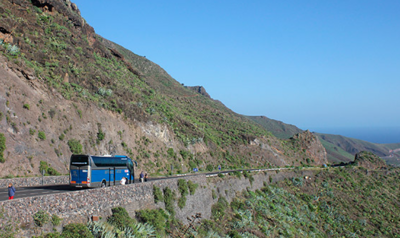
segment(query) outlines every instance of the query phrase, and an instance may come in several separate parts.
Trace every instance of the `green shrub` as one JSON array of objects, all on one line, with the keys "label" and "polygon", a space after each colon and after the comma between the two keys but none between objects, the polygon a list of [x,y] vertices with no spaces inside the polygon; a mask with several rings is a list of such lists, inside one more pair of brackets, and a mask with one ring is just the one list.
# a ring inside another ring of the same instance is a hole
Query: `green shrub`
[{"label": "green shrub", "polygon": [[44,161],[40,161],[39,171],[41,174],[43,170],[45,171],[45,175],[57,176],[61,174],[56,170],[48,165],[48,163]]},{"label": "green shrub", "polygon": [[59,137],[59,141],[60,139],[61,141],[65,138],[65,134],[62,133]]},{"label": "green shrub", "polygon": [[166,228],[165,224],[169,217],[168,216],[163,209],[159,208],[161,209],[149,210],[150,209],[143,210],[136,212],[136,216],[137,216],[139,222],[152,224],[151,225],[156,229],[159,234],[159,235],[164,236],[165,234],[165,228]]},{"label": "green shrub", "polygon": [[174,148],[169,148],[167,151],[168,156],[172,158],[176,158],[176,154],[173,149]]},{"label": "green shrub", "polygon": [[46,138],[45,132],[41,131],[38,131],[38,138],[42,140],[45,140]]},{"label": "green shrub", "polygon": [[29,134],[32,135],[34,135],[36,131],[37,130],[35,130],[31,128],[29,130]]},{"label": "green shrub", "polygon": [[107,218],[107,222],[115,226],[119,229],[122,230],[126,227],[130,226],[134,221],[129,215],[125,208],[121,207],[115,207],[117,208],[112,208],[112,216],[111,216]]},{"label": "green shrub", "polygon": [[0,133],[0,162],[3,163],[5,162],[4,153],[4,152],[6,148],[6,139],[4,135],[5,134]]},{"label": "green shrub", "polygon": [[184,208],[186,204],[186,199],[187,201],[186,196],[181,196],[178,200],[178,206],[181,210],[182,209]]},{"label": "green shrub", "polygon": [[188,195],[188,187],[187,183],[185,179],[179,179],[178,182],[178,189],[181,195],[184,196]]},{"label": "green shrub", "polygon": [[183,160],[187,160],[185,159],[189,158],[190,152],[185,150],[180,150],[180,152],[179,152],[181,155]]},{"label": "green shrub", "polygon": [[242,202],[241,203],[239,199],[235,198],[234,198],[231,203],[230,206],[233,210],[238,210],[239,208],[242,209],[244,208],[244,204]]},{"label": "green shrub", "polygon": [[212,205],[211,212],[212,214],[212,218],[217,221],[223,218],[225,214],[225,212],[228,206],[228,203],[225,198],[221,197],[218,200],[218,202],[216,204]]},{"label": "green shrub", "polygon": [[194,183],[190,180],[188,180],[187,183],[189,188],[190,194],[190,195],[194,195],[195,193],[196,188],[197,190],[198,184]]},{"label": "green shrub", "polygon": [[76,223],[71,223],[73,224],[69,224],[64,227],[61,236],[65,238],[78,238],[76,237],[83,238],[93,238],[93,236],[89,229],[84,224]]},{"label": "green shrub", "polygon": [[163,193],[164,191],[164,197],[165,209],[170,213],[172,217],[175,217],[175,212],[173,204],[174,200],[175,202],[176,196],[176,195],[174,191],[172,191],[169,187],[165,187]]},{"label": "green shrub", "polygon": [[102,130],[100,126],[99,127],[97,135],[97,144],[101,143],[99,142],[105,139],[105,134]]},{"label": "green shrub", "polygon": [[162,192],[160,188],[154,185],[153,184],[153,188],[154,202],[156,203],[165,201],[164,200],[164,198]]},{"label": "green shrub", "polygon": [[28,104],[24,104],[23,107],[24,108],[28,110],[30,109],[30,105]]},{"label": "green shrub", "polygon": [[72,139],[68,141],[68,146],[69,146],[72,153],[75,154],[81,154],[82,152],[82,146],[79,140],[73,139]]},{"label": "green shrub", "polygon": [[33,219],[35,224],[40,227],[44,227],[42,226],[50,221],[50,217],[48,213],[46,211],[40,210],[38,212],[33,215]]},{"label": "green shrub", "polygon": [[60,224],[62,220],[62,219],[55,214],[53,214],[51,218],[51,221],[54,226],[56,226],[60,225]]},{"label": "green shrub", "polygon": [[51,167],[50,166],[47,170],[47,174],[53,176],[57,176],[61,175],[58,171]]},{"label": "green shrub", "polygon": [[214,168],[213,166],[209,164],[209,165],[206,166],[206,170],[211,172],[215,169]]}]

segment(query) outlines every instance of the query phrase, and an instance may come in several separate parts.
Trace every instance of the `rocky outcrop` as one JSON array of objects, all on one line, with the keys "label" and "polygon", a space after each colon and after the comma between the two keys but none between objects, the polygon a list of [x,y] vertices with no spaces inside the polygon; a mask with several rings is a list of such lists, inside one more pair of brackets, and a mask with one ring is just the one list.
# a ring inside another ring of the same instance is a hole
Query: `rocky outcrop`
[{"label": "rocky outcrop", "polygon": [[327,153],[324,147],[320,141],[317,136],[316,136],[308,130],[301,133],[299,133],[295,135],[290,139],[296,147],[297,147],[302,151],[304,151],[309,158],[314,161],[313,164],[319,165],[328,164]]},{"label": "rocky outcrop", "polygon": [[376,155],[370,152],[363,151],[358,153],[355,156],[354,164],[368,169],[378,169],[387,168],[386,162],[382,159]]},{"label": "rocky outcrop", "polygon": [[200,86],[187,86],[185,87],[200,94],[209,98],[211,98],[209,94],[206,91],[204,87]]}]

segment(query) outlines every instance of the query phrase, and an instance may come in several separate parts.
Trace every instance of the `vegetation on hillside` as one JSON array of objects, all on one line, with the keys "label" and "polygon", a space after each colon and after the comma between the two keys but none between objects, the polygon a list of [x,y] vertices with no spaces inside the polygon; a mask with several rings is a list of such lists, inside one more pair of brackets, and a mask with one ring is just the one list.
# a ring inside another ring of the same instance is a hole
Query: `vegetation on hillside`
[{"label": "vegetation on hillside", "polygon": [[[0,51],[8,60],[11,68],[20,72],[29,80],[34,80],[52,94],[60,95],[66,100],[72,101],[78,117],[82,119],[82,105],[103,108],[117,115],[121,115],[121,119],[128,123],[140,122],[145,123],[150,122],[167,126],[178,148],[173,157],[166,153],[170,147],[151,149],[149,138],[136,138],[137,143],[122,141],[123,132],[119,133],[123,151],[118,151],[143,162],[144,168],[155,173],[168,170],[171,166],[178,172],[195,168],[212,170],[221,164],[223,168],[264,167],[275,163],[267,157],[275,158],[272,152],[263,150],[262,146],[252,148],[248,147],[256,138],[278,151],[282,151],[280,141],[264,128],[245,117],[232,112],[221,103],[185,87],[176,81],[160,67],[144,57],[137,55],[114,43],[106,40],[95,34],[94,30],[71,8],[61,1],[54,1],[42,4],[37,1],[22,0],[15,4],[5,0],[0,6],[0,20],[4,37],[0,43]],[[61,155],[60,144],[70,149],[70,153],[85,153],[85,147],[95,147],[101,143],[116,144],[117,138],[108,138],[100,126],[97,135],[83,135],[79,139],[68,133],[76,125],[71,125],[64,132],[56,135],[50,135],[32,128],[28,128],[30,133],[38,133],[38,138],[44,142],[49,138],[59,138],[58,145],[54,150],[57,156]],[[52,119],[57,112],[54,108],[40,108],[44,112],[38,118],[39,122],[48,118]],[[23,102],[24,113],[32,112],[35,102]],[[196,147],[201,147],[203,152],[194,152]],[[19,122],[22,127],[33,126]],[[45,107],[40,102],[36,107]],[[72,115],[63,115],[66,120]]]},{"label": "vegetation on hillside", "polygon": [[378,172],[367,175],[365,169],[352,167],[326,170],[311,178],[296,177],[263,188],[254,192],[245,191],[229,204],[222,198],[213,207],[213,221],[203,221],[198,231],[201,237],[213,235],[213,237],[224,237],[227,233],[231,237],[327,237],[399,237],[400,207],[397,198],[400,194],[398,189],[400,178],[398,171],[387,174]]},{"label": "vegetation on hillside", "polygon": [[[248,190],[238,194],[230,203],[221,195],[211,209],[211,220],[204,219],[199,223],[193,223],[189,226],[184,226],[174,218],[174,212],[162,209],[137,211],[136,219],[130,218],[124,208],[113,208],[113,215],[103,221],[87,223],[87,227],[95,237],[104,237],[107,233],[111,237],[120,237],[116,234],[131,234],[137,237],[174,235],[178,237],[321,237],[400,237],[400,204],[397,198],[400,196],[399,188],[400,174],[398,170],[380,171],[371,172],[361,167],[350,166],[339,168],[332,168],[318,172],[314,177],[294,177],[269,185],[265,184],[260,190],[252,191]],[[179,186],[180,193],[187,193],[187,188],[182,179]],[[164,191],[164,196],[169,196],[168,192]],[[64,237],[63,234],[53,237]]]}]

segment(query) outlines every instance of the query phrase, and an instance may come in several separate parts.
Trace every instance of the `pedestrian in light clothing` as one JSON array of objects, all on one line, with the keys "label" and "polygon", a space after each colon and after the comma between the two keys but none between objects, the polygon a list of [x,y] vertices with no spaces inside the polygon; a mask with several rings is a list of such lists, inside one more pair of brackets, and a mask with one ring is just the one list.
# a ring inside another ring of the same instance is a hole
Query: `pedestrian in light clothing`
[{"label": "pedestrian in light clothing", "polygon": [[143,182],[144,182],[144,172],[142,171],[140,175],[140,181]]},{"label": "pedestrian in light clothing", "polygon": [[14,197],[15,193],[15,189],[12,184],[11,182],[8,186],[8,192],[9,200],[12,200]]}]

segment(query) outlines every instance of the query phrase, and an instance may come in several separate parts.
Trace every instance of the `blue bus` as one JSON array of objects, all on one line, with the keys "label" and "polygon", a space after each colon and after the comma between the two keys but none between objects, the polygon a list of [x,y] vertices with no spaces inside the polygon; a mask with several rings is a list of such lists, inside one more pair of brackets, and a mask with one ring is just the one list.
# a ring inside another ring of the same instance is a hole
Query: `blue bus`
[{"label": "blue bus", "polygon": [[129,157],[123,155],[107,156],[79,155],[72,155],[70,161],[70,185],[76,187],[83,187],[87,188],[92,187],[103,187],[116,185],[120,184],[121,180],[124,178],[127,184],[134,183],[134,163],[137,165],[136,161],[132,161]]}]

